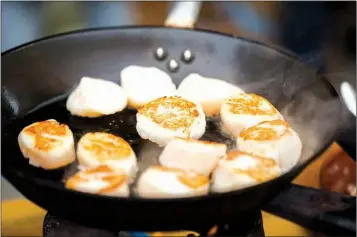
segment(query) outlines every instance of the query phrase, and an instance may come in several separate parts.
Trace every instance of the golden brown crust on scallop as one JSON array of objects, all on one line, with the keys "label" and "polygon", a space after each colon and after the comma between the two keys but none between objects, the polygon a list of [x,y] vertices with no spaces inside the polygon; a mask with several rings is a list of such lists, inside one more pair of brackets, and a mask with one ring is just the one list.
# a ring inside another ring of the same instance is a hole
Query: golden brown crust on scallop
[{"label": "golden brown crust on scallop", "polygon": [[275,161],[271,159],[259,156],[254,155],[247,153],[239,151],[232,151],[227,154],[227,156],[226,160],[231,160],[240,159],[242,156],[247,155],[258,161],[258,165],[255,167],[251,167],[245,170],[237,168],[234,169],[234,172],[237,173],[247,175],[258,182],[263,182],[277,177],[280,174],[273,168],[277,167],[277,165]]},{"label": "golden brown crust on scallop", "polygon": [[256,155],[253,155],[255,154],[239,151],[231,151],[227,153],[227,157],[224,159],[229,160],[233,160],[238,159],[243,156],[246,155],[247,155],[257,160],[259,160],[260,163],[264,165],[264,167],[269,167],[269,168],[273,167],[277,165],[275,161],[272,159]]},{"label": "golden brown crust on scallop", "polygon": [[105,115],[101,113],[96,111],[95,111],[88,110],[83,112],[79,115],[82,117],[95,118],[100,117]]},{"label": "golden brown crust on scallop", "polygon": [[279,176],[279,173],[274,171],[267,171],[267,169],[265,168],[260,168],[262,169],[256,168],[250,168],[245,170],[239,169],[235,169],[234,172],[241,174],[247,175],[253,179],[260,183],[263,182],[273,179]]},{"label": "golden brown crust on scallop", "polygon": [[238,157],[246,154],[248,154],[237,150],[232,151],[228,152],[226,158],[225,156],[225,160],[234,160]]},{"label": "golden brown crust on scallop", "polygon": [[90,182],[90,180],[88,176],[102,174],[101,176],[96,177],[96,179],[98,179],[106,183],[106,186],[95,193],[99,194],[103,194],[110,193],[114,191],[124,184],[127,179],[126,175],[117,173],[112,169],[108,166],[102,165],[104,166],[99,166],[95,168],[79,172],[73,176],[68,179],[65,184],[66,188],[76,190],[81,183],[86,182]]},{"label": "golden brown crust on scallop", "polygon": [[[278,112],[272,104],[266,99],[258,95],[251,93],[249,94],[240,94],[234,97],[229,98],[226,103],[229,105],[230,111],[231,113],[236,114],[262,115],[268,115],[266,116],[278,114]],[[240,95],[244,95],[241,98]],[[266,106],[264,105],[268,105],[268,107]]]},{"label": "golden brown crust on scallop", "polygon": [[199,175],[191,176],[187,175],[183,175],[181,174],[179,175],[178,176],[178,180],[183,184],[191,188],[196,189],[197,189],[203,186],[208,184],[209,180],[207,176]]},{"label": "golden brown crust on scallop", "polygon": [[[245,140],[253,140],[260,141],[275,140],[289,133],[291,131],[287,130],[291,127],[289,125],[286,121],[280,120],[274,120],[270,121],[265,121],[258,124],[243,131],[239,136]],[[282,131],[277,131],[277,129],[274,129],[274,126],[284,126],[284,130]],[[262,125],[267,125],[267,127],[263,127]]]},{"label": "golden brown crust on scallop", "polygon": [[43,121],[35,123],[24,128],[23,132],[33,137],[35,142],[35,147],[37,150],[44,151],[48,151],[52,149],[57,146],[62,144],[62,140],[54,138],[48,137],[49,136],[53,136],[62,137],[67,135],[69,131],[69,127],[65,124],[61,124],[54,120],[45,120],[47,121]]},{"label": "golden brown crust on scallop", "polygon": [[21,140],[21,139],[18,140],[20,148],[23,154],[26,159],[30,158],[38,164],[42,168],[47,170],[51,170],[60,168],[65,166],[73,162],[75,159],[74,149],[73,148],[73,152],[68,152],[66,156],[67,157],[62,157],[62,159],[55,161],[57,162],[49,161],[45,158],[45,156],[40,155],[34,151],[30,149],[27,149]]},{"label": "golden brown crust on scallop", "polygon": [[79,142],[82,147],[88,152],[92,153],[94,157],[101,161],[112,159],[116,159],[127,158],[132,154],[132,150],[129,144],[125,140],[120,137],[108,133],[98,132],[88,133],[81,138]]},{"label": "golden brown crust on scallop", "polygon": [[168,167],[162,166],[152,166],[152,168],[157,169],[161,171],[168,172],[172,172],[176,174],[179,181],[183,184],[191,188],[192,188],[196,189],[208,184],[209,180],[209,178],[207,176],[192,172],[187,172],[183,170],[175,168]]},{"label": "golden brown crust on scallop", "polygon": [[165,172],[181,173],[185,171],[182,170],[177,168],[169,167],[159,165],[155,165],[151,167],[151,168]]},{"label": "golden brown crust on scallop", "polygon": [[[154,122],[158,124],[167,129],[176,130],[182,128],[187,129],[192,125],[194,121],[199,115],[196,104],[177,96],[171,96],[169,97],[165,96],[152,101],[142,107],[138,111],[139,113],[149,118]],[[164,110],[164,113],[158,110]]]},{"label": "golden brown crust on scallop", "polygon": [[99,190],[98,193],[99,194],[111,193],[112,192],[121,187],[127,179],[125,175],[121,174],[122,175],[115,175],[109,176],[109,175],[102,178],[102,180],[108,183],[108,186]]}]

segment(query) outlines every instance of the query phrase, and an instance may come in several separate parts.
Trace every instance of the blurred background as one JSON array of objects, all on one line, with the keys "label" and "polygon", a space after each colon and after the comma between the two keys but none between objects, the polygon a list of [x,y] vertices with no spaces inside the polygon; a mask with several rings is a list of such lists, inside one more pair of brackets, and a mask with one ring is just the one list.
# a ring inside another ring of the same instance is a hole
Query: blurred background
[{"label": "blurred background", "polygon": [[[322,72],[336,88],[342,81],[348,82],[352,88],[356,88],[356,2],[287,2],[203,2],[200,10],[196,28],[208,29],[253,39],[285,48],[299,55],[304,61]],[[86,1],[75,2],[63,1],[32,2],[24,1],[1,1],[1,17],[1,48],[2,52],[19,45],[39,38],[59,33],[82,29],[114,26],[137,25],[162,25],[172,6],[176,2],[118,2],[110,1],[106,2]],[[355,162],[344,153],[337,152],[333,157],[339,156],[338,165],[351,167],[353,175],[347,179],[355,184]],[[20,197],[8,183],[2,181],[3,199],[10,199]],[[335,184],[328,188],[337,191],[346,192],[344,188]],[[354,154],[356,147],[352,147]]]},{"label": "blurred background", "polygon": [[[288,48],[301,56],[308,62],[315,62],[318,66],[322,64],[322,51],[326,50],[328,46],[343,46],[346,54],[355,52],[356,30],[355,16],[356,2],[347,2],[339,1],[337,2],[204,2],[201,7],[197,24],[197,28],[204,28],[243,36],[273,43]],[[101,2],[94,1],[62,2],[50,1],[46,2],[26,1],[2,1],[2,51],[45,36],[81,29],[113,26],[136,25],[162,25],[174,2],[117,2],[113,1]]]}]

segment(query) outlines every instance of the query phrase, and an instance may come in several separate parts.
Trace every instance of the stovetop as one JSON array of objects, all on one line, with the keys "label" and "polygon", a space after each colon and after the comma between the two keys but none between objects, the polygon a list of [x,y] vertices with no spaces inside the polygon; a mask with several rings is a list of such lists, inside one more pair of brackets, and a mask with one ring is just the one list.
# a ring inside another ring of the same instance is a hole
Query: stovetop
[{"label": "stovetop", "polygon": [[83,226],[73,222],[68,221],[61,217],[48,213],[46,215],[44,219],[43,230],[43,237],[67,237],[71,236],[92,237],[137,236],[163,236],[167,235],[186,236],[265,236],[264,231],[261,211],[254,211],[243,219],[240,218],[232,221],[230,223],[213,226],[209,226],[205,229],[199,229],[187,231],[177,231],[163,232],[159,231],[155,232],[127,231],[119,231],[115,232]]}]

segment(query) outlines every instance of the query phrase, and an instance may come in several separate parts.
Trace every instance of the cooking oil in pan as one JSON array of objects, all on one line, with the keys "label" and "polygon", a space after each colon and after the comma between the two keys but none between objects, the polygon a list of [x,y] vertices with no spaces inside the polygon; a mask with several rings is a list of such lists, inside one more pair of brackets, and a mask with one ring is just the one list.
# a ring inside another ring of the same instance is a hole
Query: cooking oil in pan
[{"label": "cooking oil in pan", "polygon": [[[156,144],[141,138],[136,131],[136,110],[126,109],[117,113],[97,118],[84,118],[72,116],[66,108],[66,97],[63,96],[58,99],[45,103],[39,106],[24,117],[20,124],[19,131],[24,127],[32,123],[49,119],[54,119],[61,123],[68,125],[74,134],[75,143],[76,144],[83,135],[89,132],[107,132],[121,137],[129,143],[137,156],[139,171],[137,177],[144,170],[150,166],[158,163],[158,158],[163,148],[156,145]],[[223,132],[219,119],[213,118],[207,118],[206,129],[205,133],[201,138],[201,140],[213,141],[227,144],[228,148],[233,148],[235,144],[234,140]],[[77,170],[78,163],[75,162],[61,170],[62,170],[58,181],[64,182],[68,178],[74,174]],[[55,171],[43,171],[47,173]],[[52,181],[55,178],[51,177]],[[54,172],[59,172],[59,170]]]}]

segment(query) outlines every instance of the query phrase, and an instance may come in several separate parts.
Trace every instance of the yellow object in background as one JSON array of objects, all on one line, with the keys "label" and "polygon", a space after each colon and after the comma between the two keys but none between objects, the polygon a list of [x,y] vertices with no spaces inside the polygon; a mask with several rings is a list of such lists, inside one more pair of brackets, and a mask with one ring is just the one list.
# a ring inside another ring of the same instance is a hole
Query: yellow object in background
[{"label": "yellow object in background", "polygon": [[29,201],[24,199],[20,199],[16,200],[2,201],[1,216],[1,236],[42,236],[42,227],[44,218],[46,211],[40,208],[36,205]]}]

